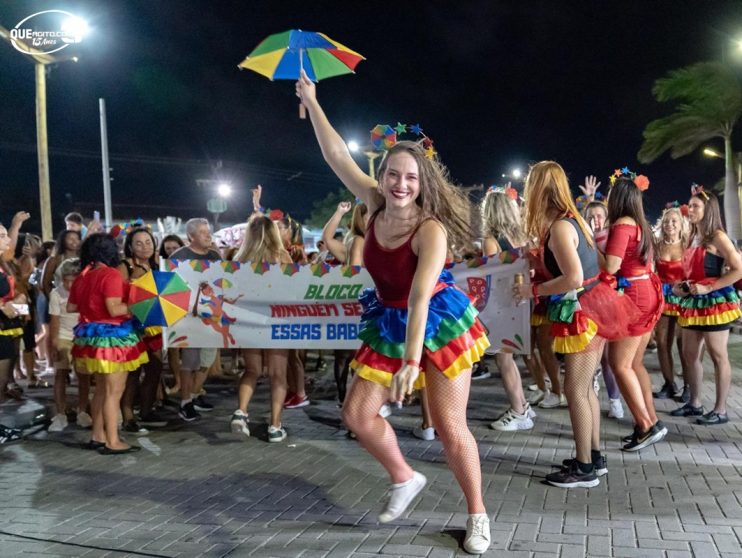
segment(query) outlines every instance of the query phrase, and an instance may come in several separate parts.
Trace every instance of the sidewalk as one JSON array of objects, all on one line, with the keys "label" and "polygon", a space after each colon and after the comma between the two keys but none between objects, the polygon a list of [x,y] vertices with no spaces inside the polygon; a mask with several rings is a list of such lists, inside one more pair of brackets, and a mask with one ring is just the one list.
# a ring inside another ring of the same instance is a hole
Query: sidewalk
[{"label": "sidewalk", "polygon": [[[375,523],[388,482],[383,470],[342,429],[333,395],[331,366],[317,377],[310,407],[286,411],[283,421],[290,437],[280,445],[266,443],[268,384],[261,382],[251,414],[252,438],[245,439],[230,433],[228,421],[237,397],[232,385],[213,384],[208,395],[216,410],[188,426],[177,421],[138,440],[144,451],[126,457],[103,456],[76,447],[89,433],[73,426],[61,434],[40,433],[23,442],[0,447],[0,557],[16,556],[321,557],[422,556],[432,558],[460,556],[467,511],[460,490],[445,464],[440,443],[419,441],[409,433],[419,420],[419,407],[407,407],[390,417],[408,460],[428,477],[429,485],[406,516],[389,526]],[[701,427],[663,413],[677,404],[658,400],[658,409],[669,430],[666,441],[635,454],[620,452],[620,438],[631,430],[631,419],[602,421],[609,473],[595,489],[562,490],[541,483],[553,464],[573,454],[567,409],[539,410],[535,428],[530,432],[498,433],[487,426],[507,406],[499,377],[473,383],[469,424],[479,443],[486,503],[492,520],[493,545],[486,557],[566,557],[601,556],[629,557],[742,556],[742,338],[735,335],[731,359],[735,367],[729,407],[730,423],[722,427]],[[710,363],[706,361],[705,406],[713,405],[714,389]],[[646,357],[656,386],[661,383],[654,353]]]}]

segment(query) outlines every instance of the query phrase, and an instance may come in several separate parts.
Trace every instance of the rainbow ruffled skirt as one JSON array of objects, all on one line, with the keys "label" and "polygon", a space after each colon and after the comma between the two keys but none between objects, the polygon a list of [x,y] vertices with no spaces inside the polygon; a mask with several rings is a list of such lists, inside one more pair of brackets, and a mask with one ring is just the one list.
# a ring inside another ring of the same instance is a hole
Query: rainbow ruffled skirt
[{"label": "rainbow ruffled skirt", "polygon": [[539,297],[533,307],[531,315],[530,323],[532,327],[537,327],[551,323],[548,318],[547,313],[547,297]]},{"label": "rainbow ruffled skirt", "polygon": [[732,286],[728,286],[703,295],[694,295],[685,297],[680,300],[678,323],[681,327],[708,326],[720,326],[731,323],[742,316],[740,309],[740,300]]},{"label": "rainbow ruffled skirt", "polygon": [[[430,301],[421,364],[424,370],[428,363],[440,371],[448,378],[454,378],[465,370],[470,369],[483,355],[490,344],[484,327],[477,317],[478,313],[465,293],[455,287],[451,273],[444,269],[438,283],[446,283],[433,296]],[[360,377],[390,387],[393,375],[403,366],[408,309],[384,305],[378,298],[375,289],[366,289],[359,298],[364,310],[361,319],[361,330],[358,336],[363,342],[350,365]],[[420,373],[415,388],[425,387],[424,373]]]},{"label": "rainbow ruffled skirt", "polygon": [[672,284],[667,283],[663,283],[662,288],[664,300],[664,306],[662,315],[676,317],[680,316],[680,303],[683,298],[676,295],[672,292]]},{"label": "rainbow ruffled skirt", "polygon": [[74,329],[74,342],[72,353],[75,363],[88,373],[103,373],[130,372],[135,370],[149,361],[145,347],[137,332],[133,321],[130,320],[119,325],[92,322],[78,324]]}]

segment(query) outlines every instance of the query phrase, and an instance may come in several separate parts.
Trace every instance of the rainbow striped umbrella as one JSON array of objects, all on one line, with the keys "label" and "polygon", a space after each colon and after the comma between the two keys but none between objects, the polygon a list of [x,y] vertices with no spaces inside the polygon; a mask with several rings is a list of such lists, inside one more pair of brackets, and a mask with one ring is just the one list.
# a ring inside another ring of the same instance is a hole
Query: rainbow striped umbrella
[{"label": "rainbow striped umbrella", "polygon": [[238,67],[252,70],[272,80],[280,79],[297,80],[302,69],[306,72],[309,78],[314,81],[354,72],[358,63],[365,58],[358,53],[331,39],[322,33],[298,30],[290,30],[281,33],[270,35],[255,48]]}]

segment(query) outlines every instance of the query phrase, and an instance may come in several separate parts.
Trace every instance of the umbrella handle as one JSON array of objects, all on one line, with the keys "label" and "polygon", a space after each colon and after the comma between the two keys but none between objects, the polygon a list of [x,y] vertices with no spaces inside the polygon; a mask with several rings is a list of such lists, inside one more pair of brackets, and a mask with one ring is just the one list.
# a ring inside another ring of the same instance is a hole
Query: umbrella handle
[{"label": "umbrella handle", "polygon": [[[300,100],[299,111],[299,118],[302,119],[306,119],[307,115],[306,114],[306,108]],[[301,47],[299,50],[299,56],[300,70],[303,71],[303,50]]]}]

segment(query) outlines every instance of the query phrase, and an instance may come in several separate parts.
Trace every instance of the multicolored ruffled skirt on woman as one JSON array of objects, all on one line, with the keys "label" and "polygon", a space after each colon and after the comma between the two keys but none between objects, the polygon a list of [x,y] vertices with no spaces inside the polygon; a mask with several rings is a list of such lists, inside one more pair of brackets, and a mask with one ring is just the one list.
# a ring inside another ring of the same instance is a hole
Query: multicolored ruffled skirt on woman
[{"label": "multicolored ruffled skirt on woman", "polygon": [[680,304],[682,297],[677,296],[672,291],[673,285],[668,283],[662,283],[662,289],[664,300],[664,307],[662,315],[674,317],[678,317],[680,314]]},{"label": "multicolored ruffled skirt on woman", "polygon": [[548,318],[548,297],[538,297],[534,302],[530,322],[531,327],[539,327],[539,326],[551,323]]},{"label": "multicolored ruffled skirt on woman", "polygon": [[133,319],[118,325],[92,322],[78,324],[74,329],[74,342],[72,353],[75,363],[88,373],[103,373],[130,372],[135,370],[149,361],[146,348],[135,328]]},{"label": "multicolored ruffled skirt on woman", "polygon": [[640,312],[634,303],[626,296],[616,290],[616,280],[614,276],[601,272],[600,276],[587,280],[582,288],[559,295],[549,296],[547,317],[552,323],[550,330],[553,340],[553,351],[560,353],[577,353],[587,350],[596,336],[611,340],[627,336],[630,324],[639,316]]},{"label": "multicolored ruffled skirt on woman", "polygon": [[[455,287],[453,278],[447,269],[440,274],[439,282],[430,301],[425,331],[423,352],[421,363],[423,370],[415,385],[416,389],[425,386],[424,371],[429,364],[451,379],[468,369],[483,356],[485,350],[490,344],[484,327],[477,317],[478,313],[465,293]],[[361,319],[361,330],[358,336],[363,342],[350,365],[360,377],[390,387],[394,375],[403,365],[408,312],[405,301],[393,305],[380,301],[374,289],[366,289],[359,298],[364,310]]]},{"label": "multicolored ruffled skirt on woman", "polygon": [[681,298],[678,321],[679,326],[694,329],[708,330],[723,329],[742,316],[740,309],[740,300],[735,290],[731,285],[703,295],[691,295]]}]

